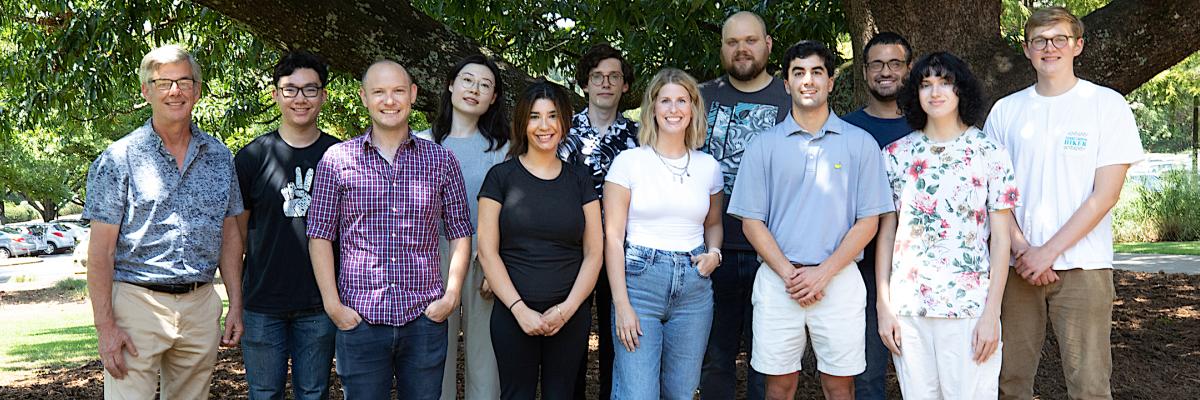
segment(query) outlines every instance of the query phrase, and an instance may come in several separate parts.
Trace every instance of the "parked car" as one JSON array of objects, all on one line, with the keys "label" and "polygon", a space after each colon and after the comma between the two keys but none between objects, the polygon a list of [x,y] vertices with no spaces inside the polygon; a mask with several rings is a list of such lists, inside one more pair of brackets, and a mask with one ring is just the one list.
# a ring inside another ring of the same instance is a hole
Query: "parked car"
[{"label": "parked car", "polygon": [[33,254],[44,249],[44,239],[33,235],[18,227],[4,226],[0,228],[0,259]]},{"label": "parked car", "polygon": [[90,228],[88,225],[84,225],[79,222],[73,222],[66,220],[56,220],[51,222],[51,224],[58,225],[60,230],[69,231],[74,238],[75,245],[77,245],[88,236],[90,235]]},{"label": "parked car", "polygon": [[47,230],[45,236],[47,244],[47,248],[43,252],[48,255],[62,252],[64,253],[74,248],[77,244],[77,240],[74,233],[67,227],[62,224],[46,223],[38,224]]},{"label": "parked car", "polygon": [[80,241],[76,246],[72,254],[72,260],[74,264],[78,265],[86,270],[88,258],[88,251],[90,236],[82,236]]},{"label": "parked car", "polygon": [[37,238],[40,251],[47,255],[54,254],[67,249],[74,247],[74,237],[68,237],[65,231],[56,230],[48,224],[37,222],[26,222],[7,225],[13,227]]}]

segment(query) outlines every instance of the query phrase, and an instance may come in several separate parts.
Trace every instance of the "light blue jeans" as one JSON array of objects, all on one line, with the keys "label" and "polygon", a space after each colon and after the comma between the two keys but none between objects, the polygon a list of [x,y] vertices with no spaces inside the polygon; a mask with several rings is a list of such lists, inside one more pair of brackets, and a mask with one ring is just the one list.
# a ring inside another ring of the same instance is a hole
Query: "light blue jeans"
[{"label": "light blue jeans", "polygon": [[[625,274],[627,290],[631,305],[637,314],[643,335],[639,338],[640,346],[631,353],[620,343],[614,331],[610,333],[615,347],[612,398],[617,400],[626,399],[647,399],[692,400],[699,383],[702,365],[713,315],[713,292],[710,278],[701,274],[689,258],[703,253],[705,249],[701,246],[689,252],[664,251],[630,244],[626,247]],[[611,315],[615,323],[615,309]]]}]

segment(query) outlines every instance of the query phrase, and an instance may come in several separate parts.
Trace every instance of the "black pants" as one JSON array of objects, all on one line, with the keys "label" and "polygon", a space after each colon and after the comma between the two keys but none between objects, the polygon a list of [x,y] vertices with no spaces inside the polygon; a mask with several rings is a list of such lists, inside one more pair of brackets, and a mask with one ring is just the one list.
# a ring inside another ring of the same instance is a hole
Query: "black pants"
[{"label": "black pants", "polygon": [[[498,368],[501,388],[501,400],[533,400],[538,390],[539,378],[541,383],[541,398],[547,400],[564,400],[572,398],[576,384],[576,377],[581,360],[586,358],[591,320],[591,306],[589,301],[581,305],[577,311],[554,336],[527,336],[510,311],[502,307],[493,307],[491,318],[491,335]],[[525,301],[525,305],[539,312],[543,312],[559,302],[537,302]]]},{"label": "black pants", "polygon": [[[611,397],[612,375],[613,361],[615,356],[613,343],[611,339],[612,331],[612,294],[605,271],[602,269],[597,281],[595,291],[592,297],[595,303],[596,309],[597,331],[599,339],[599,351],[598,355],[599,363],[598,377],[599,389],[599,399],[607,400]],[[586,395],[587,385],[588,359],[586,355],[581,360],[576,383],[574,400],[588,400]]]}]

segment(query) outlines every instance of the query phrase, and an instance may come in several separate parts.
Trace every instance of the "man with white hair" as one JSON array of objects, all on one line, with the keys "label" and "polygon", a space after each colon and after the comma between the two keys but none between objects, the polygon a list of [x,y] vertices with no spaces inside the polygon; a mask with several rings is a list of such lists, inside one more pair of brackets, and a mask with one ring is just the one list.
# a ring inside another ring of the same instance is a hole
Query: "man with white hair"
[{"label": "man with white hair", "polygon": [[[98,338],[99,355],[104,366],[105,399],[152,399],[157,389],[163,399],[207,399],[218,345],[235,346],[242,332],[241,262],[242,241],[234,218],[244,210],[231,152],[222,142],[200,130],[192,120],[192,110],[201,93],[202,73],[195,59],[179,45],[168,45],[153,50],[144,57],[139,68],[142,95],[151,106],[152,116],[145,124],[110,145],[91,165],[87,185],[87,197],[83,217],[92,221],[88,268],[88,286]],[[219,324],[223,304],[211,284],[219,267],[230,302],[223,336]]]}]

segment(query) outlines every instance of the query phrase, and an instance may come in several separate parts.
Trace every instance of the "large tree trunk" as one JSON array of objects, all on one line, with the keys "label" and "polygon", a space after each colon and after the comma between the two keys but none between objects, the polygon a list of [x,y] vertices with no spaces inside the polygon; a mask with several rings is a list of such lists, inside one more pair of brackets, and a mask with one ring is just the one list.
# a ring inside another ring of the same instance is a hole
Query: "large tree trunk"
[{"label": "large tree trunk", "polygon": [[[261,40],[275,43],[282,48],[303,48],[322,55],[337,69],[359,75],[374,61],[387,57],[403,64],[421,89],[414,108],[426,111],[434,111],[446,71],[464,57],[474,54],[493,54],[466,37],[451,30],[415,8],[406,0],[311,1],[301,4],[286,0],[193,0],[242,23]],[[525,82],[533,80],[522,71],[503,61],[499,63],[505,82]],[[516,90],[508,90],[509,102],[516,96]]]},{"label": "large tree trunk", "polygon": [[[907,37],[917,55],[942,50],[951,51],[968,62],[983,84],[990,102],[1034,83],[1034,72],[1022,52],[1009,46],[1000,35],[1001,3],[996,0],[843,0],[856,54],[860,54],[864,43],[878,31],[893,31]],[[1075,68],[1079,76],[1126,94],[1200,49],[1200,4],[1195,0],[1116,0],[1083,18],[1085,29],[1085,49]],[[858,75],[855,82],[861,82],[861,57],[856,57],[854,73]]]}]

